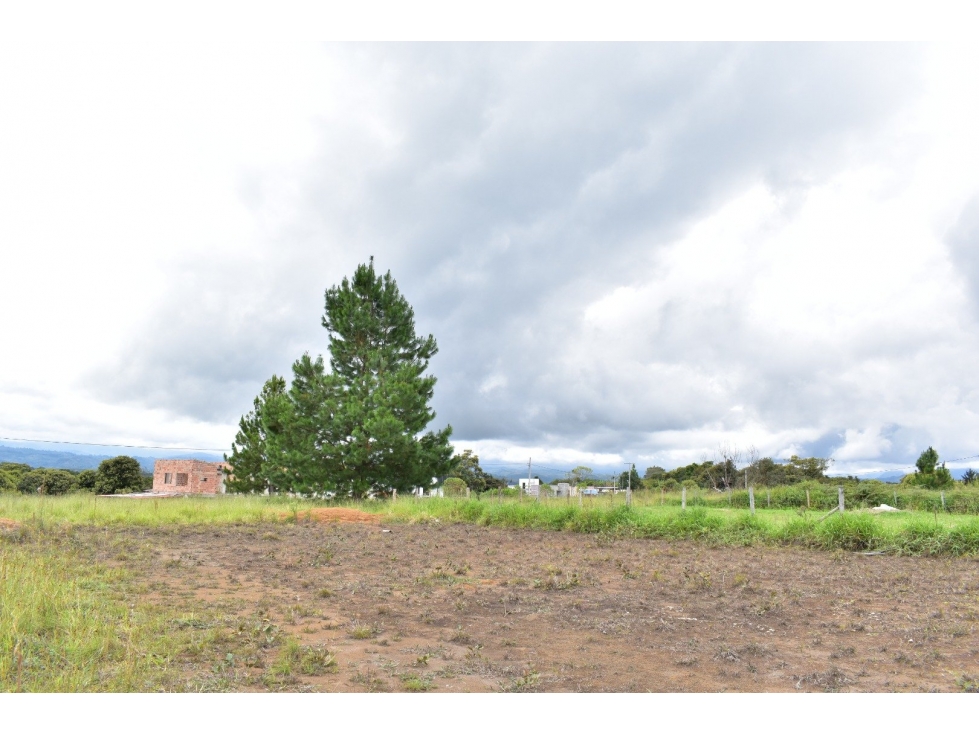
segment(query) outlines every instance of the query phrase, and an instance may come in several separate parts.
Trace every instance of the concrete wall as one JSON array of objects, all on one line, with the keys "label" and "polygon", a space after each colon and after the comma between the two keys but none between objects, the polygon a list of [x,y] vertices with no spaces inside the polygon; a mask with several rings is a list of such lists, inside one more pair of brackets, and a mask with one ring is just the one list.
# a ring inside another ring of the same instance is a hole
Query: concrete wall
[{"label": "concrete wall", "polygon": [[225,475],[221,469],[228,466],[221,462],[210,462],[186,459],[156,460],[154,467],[153,492],[162,493],[215,494],[224,493]]}]

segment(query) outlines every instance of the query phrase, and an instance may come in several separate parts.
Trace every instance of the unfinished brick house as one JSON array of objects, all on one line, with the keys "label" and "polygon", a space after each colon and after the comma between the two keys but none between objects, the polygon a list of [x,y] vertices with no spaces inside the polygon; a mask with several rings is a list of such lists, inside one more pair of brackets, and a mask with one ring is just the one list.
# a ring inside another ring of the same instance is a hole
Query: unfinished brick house
[{"label": "unfinished brick house", "polygon": [[221,494],[225,492],[225,478],[224,469],[229,466],[222,462],[208,462],[190,459],[156,460],[154,467],[153,493]]}]

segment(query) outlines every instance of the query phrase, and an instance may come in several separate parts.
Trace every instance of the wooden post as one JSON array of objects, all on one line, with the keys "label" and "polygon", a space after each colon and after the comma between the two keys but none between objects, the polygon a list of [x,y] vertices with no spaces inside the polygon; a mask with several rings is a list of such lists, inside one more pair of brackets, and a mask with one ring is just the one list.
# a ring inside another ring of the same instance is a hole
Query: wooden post
[{"label": "wooden post", "polygon": [[769,487],[766,491],[767,493],[767,506],[770,510],[771,504],[771,491]]},{"label": "wooden post", "polygon": [[683,510],[687,509],[686,508],[686,486],[681,484],[681,505]]},{"label": "wooden post", "polygon": [[392,498],[392,502],[396,502],[397,498],[397,489],[396,486],[393,490]]},{"label": "wooden post", "polygon": [[577,490],[579,501],[579,509],[583,509],[583,493],[582,489],[578,486]]},{"label": "wooden post", "polygon": [[810,491],[807,487],[806,491],[806,495],[807,509],[811,509],[810,498]]},{"label": "wooden post", "polygon": [[748,485],[747,490],[748,488],[749,504],[750,512],[753,516],[755,513],[755,508],[754,485]]},{"label": "wooden post", "polygon": [[661,507],[665,502],[665,490],[661,482]]},{"label": "wooden post", "polygon": [[946,491],[942,490],[940,495],[941,497],[942,509],[943,507],[943,512],[947,511],[946,506],[945,496],[945,492]]},{"label": "wooden post", "polygon": [[840,513],[843,513],[845,511],[844,490],[842,485],[838,485],[838,508]]},{"label": "wooden post", "polygon": [[835,507],[818,520],[817,519],[817,523],[821,522],[829,517],[835,513],[840,511],[840,506]]}]

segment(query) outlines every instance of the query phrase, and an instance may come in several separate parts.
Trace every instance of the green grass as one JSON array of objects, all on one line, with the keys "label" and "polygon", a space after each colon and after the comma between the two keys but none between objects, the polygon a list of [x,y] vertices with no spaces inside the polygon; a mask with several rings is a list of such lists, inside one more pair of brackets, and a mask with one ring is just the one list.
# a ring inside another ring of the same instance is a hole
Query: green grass
[{"label": "green grass", "polygon": [[287,497],[274,497],[231,495],[203,497],[179,497],[156,499],[144,498],[102,497],[86,494],[46,497],[10,493],[0,495],[0,516],[39,526],[64,524],[162,526],[171,525],[249,523],[277,521],[295,514],[298,508],[310,505]]},{"label": "green grass", "polygon": [[[697,539],[714,544],[743,545],[763,544],[804,546],[813,548],[876,551],[915,555],[973,555],[979,553],[979,518],[975,515],[939,511],[934,491],[886,488],[891,495],[897,490],[906,505],[928,507],[930,511],[905,511],[872,516],[858,506],[883,502],[874,492],[885,491],[870,485],[861,495],[851,488],[846,513],[819,521],[836,489],[819,486],[810,487],[811,510],[805,507],[805,485],[772,489],[773,508],[769,509],[766,489],[756,491],[756,516],[739,507],[739,493],[689,493],[687,509],[681,509],[678,494],[636,493],[632,507],[625,507],[623,495],[585,498],[580,508],[577,499],[547,499],[542,502],[486,496],[480,499],[401,497],[397,502],[369,501],[345,505],[380,514],[387,522],[458,522],[491,526],[672,539]],[[0,517],[12,518],[36,529],[77,525],[125,525],[152,526],[302,521],[302,510],[325,503],[285,497],[240,496],[152,499],[96,498],[90,495],[47,497],[0,494]],[[947,494],[945,503],[971,507],[976,490],[959,489]]]},{"label": "green grass", "polygon": [[168,650],[164,620],[145,609],[128,603],[119,590],[125,586],[125,572],[94,564],[90,566],[40,547],[0,539],[0,691],[46,692],[158,690],[165,685]]},{"label": "green grass", "polygon": [[627,508],[620,499],[588,498],[580,509],[575,500],[517,501],[430,499],[412,498],[374,508],[392,522],[416,522],[433,521],[474,523],[479,525],[671,539],[695,539],[714,544],[737,545],[791,545],[829,550],[876,551],[912,555],[973,555],[979,553],[979,517],[944,513],[904,512],[874,515],[859,510],[833,515],[821,521],[824,512],[759,509],[753,517],[748,511],[718,506],[692,506],[684,510],[679,507],[639,501]]}]

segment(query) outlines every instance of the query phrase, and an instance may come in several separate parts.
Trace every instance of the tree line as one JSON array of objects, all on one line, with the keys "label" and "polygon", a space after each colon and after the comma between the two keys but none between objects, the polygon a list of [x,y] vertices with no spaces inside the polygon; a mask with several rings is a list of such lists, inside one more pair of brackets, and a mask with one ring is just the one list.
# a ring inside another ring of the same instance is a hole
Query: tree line
[{"label": "tree line", "polygon": [[35,468],[25,464],[6,462],[0,463],[0,492],[18,492],[36,494],[58,495],[80,492],[107,494],[138,492],[151,489],[153,480],[152,474],[143,472],[139,463],[134,457],[118,456],[102,461],[96,470],[89,469],[78,471],[62,469]]}]

